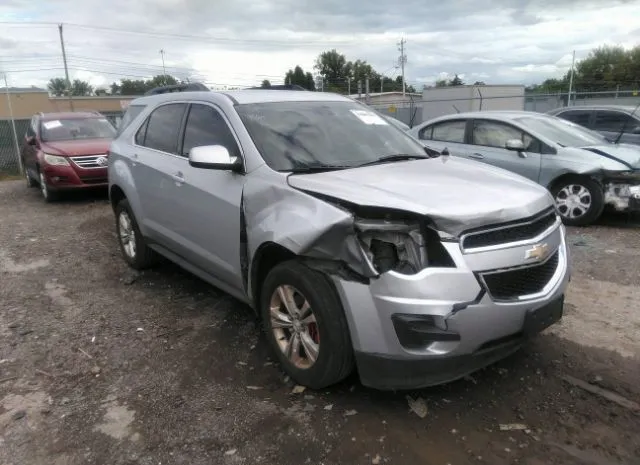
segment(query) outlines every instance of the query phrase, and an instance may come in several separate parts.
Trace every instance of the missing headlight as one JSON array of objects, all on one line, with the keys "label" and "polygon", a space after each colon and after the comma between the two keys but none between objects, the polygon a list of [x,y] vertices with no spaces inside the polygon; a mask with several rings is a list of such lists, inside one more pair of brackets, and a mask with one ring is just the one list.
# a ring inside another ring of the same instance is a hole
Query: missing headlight
[{"label": "missing headlight", "polygon": [[384,273],[392,270],[402,274],[414,274],[429,266],[439,266],[450,267],[454,266],[452,259],[443,247],[437,232],[426,227],[419,222],[396,220],[367,220],[361,219],[356,221],[358,236],[369,259],[379,273]]}]

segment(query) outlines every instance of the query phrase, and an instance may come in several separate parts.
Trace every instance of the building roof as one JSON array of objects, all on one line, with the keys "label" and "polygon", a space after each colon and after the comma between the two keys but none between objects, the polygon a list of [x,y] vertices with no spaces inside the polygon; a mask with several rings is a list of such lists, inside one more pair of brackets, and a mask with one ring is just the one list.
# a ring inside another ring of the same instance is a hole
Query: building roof
[{"label": "building roof", "polygon": [[[390,96],[397,95],[402,96],[402,91],[391,91],[389,92],[370,92],[368,95],[371,97]],[[353,98],[357,98],[367,96],[364,92],[362,94],[354,93],[350,94],[349,97]],[[420,97],[423,95],[420,93],[412,93],[406,92],[404,96],[411,96]]]},{"label": "building roof", "polygon": [[[47,93],[49,92],[45,89],[40,88],[33,86],[31,87],[9,87],[8,89],[9,93],[24,93],[33,92],[40,93],[45,92],[43,93]],[[0,92],[4,93],[8,92],[6,87],[0,87]]]}]

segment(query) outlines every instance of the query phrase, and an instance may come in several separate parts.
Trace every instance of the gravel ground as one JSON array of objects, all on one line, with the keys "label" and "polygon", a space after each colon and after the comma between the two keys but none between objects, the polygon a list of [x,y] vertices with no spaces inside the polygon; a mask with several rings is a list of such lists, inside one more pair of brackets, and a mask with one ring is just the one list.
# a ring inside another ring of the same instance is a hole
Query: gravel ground
[{"label": "gravel ground", "polygon": [[[132,273],[119,257],[111,210],[105,197],[73,197],[49,206],[41,201],[37,189],[27,190],[21,181],[0,182],[0,465],[142,464],[294,464],[530,464],[597,465],[640,464],[640,369],[640,247],[638,224],[624,216],[610,217],[597,226],[569,231],[574,269],[564,320],[517,354],[466,379],[441,387],[407,393],[385,393],[364,389],[355,377],[327,391],[292,394],[292,385],[272,362],[251,310],[170,264],[141,274]],[[422,419],[409,409],[407,396],[425,401],[427,415]],[[565,381],[566,375],[590,383],[585,386],[608,394],[610,399]],[[500,425],[524,423],[526,430],[501,430]]]}]

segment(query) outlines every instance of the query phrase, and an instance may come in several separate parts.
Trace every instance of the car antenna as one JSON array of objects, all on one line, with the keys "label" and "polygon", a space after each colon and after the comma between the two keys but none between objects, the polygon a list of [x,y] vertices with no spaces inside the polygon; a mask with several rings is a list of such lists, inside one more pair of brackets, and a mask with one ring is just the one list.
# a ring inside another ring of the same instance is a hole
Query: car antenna
[{"label": "car antenna", "polygon": [[[618,144],[626,128],[627,123],[630,119],[625,119],[622,126],[620,131],[615,140],[614,144]],[[634,115],[640,107],[640,103],[637,104],[635,108],[631,113],[631,115]]]}]

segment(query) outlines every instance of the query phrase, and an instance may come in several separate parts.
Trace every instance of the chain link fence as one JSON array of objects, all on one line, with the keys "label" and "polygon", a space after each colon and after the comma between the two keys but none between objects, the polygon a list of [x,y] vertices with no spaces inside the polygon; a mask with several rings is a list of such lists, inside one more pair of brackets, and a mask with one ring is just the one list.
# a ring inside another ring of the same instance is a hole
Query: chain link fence
[{"label": "chain link fence", "polygon": [[[16,175],[20,174],[20,168],[19,151],[20,147],[16,147],[12,123],[12,119],[0,119],[0,174],[9,175]],[[30,119],[15,119],[14,121],[19,145],[24,140],[24,136],[30,122]]]}]

